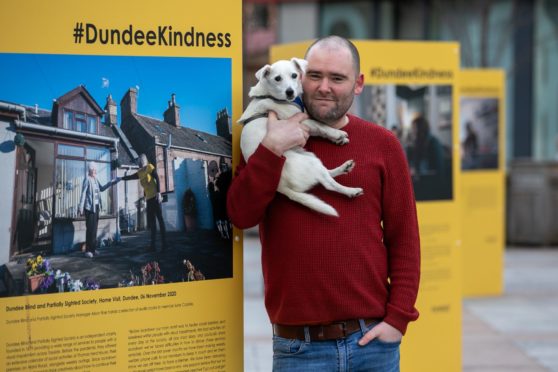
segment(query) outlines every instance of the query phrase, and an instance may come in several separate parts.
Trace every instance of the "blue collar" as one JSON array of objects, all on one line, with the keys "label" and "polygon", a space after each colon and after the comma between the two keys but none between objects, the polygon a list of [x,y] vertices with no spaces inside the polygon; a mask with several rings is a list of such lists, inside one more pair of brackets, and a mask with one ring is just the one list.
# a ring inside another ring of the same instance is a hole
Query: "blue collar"
[{"label": "blue collar", "polygon": [[[291,101],[284,100],[280,100],[271,96],[254,96],[253,99],[270,99],[280,104],[287,104],[296,105],[303,113],[305,110],[304,105],[302,100],[300,96],[296,97],[295,100]],[[269,115],[266,113],[260,113],[248,118],[242,122],[240,123],[244,125],[256,119],[264,117],[266,117]]]}]

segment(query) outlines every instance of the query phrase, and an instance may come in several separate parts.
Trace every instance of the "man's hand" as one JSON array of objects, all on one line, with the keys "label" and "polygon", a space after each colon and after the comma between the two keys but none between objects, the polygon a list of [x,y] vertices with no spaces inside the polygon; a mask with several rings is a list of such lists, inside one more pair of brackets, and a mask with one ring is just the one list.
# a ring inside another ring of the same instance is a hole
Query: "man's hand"
[{"label": "man's hand", "polygon": [[381,322],[374,327],[369,331],[360,339],[358,343],[360,346],[364,346],[374,339],[377,338],[382,341],[389,342],[397,342],[401,340],[402,336],[401,332],[392,326],[385,322]]},{"label": "man's hand", "polygon": [[157,193],[156,195],[157,203],[160,204],[162,203],[162,197],[160,193]]},{"label": "man's hand", "polygon": [[286,120],[279,120],[274,112],[269,112],[267,124],[267,132],[262,142],[264,146],[279,156],[282,156],[284,152],[294,147],[300,146],[304,146],[309,136],[309,128],[301,123],[304,120],[308,119],[308,115],[302,113],[298,113]]}]

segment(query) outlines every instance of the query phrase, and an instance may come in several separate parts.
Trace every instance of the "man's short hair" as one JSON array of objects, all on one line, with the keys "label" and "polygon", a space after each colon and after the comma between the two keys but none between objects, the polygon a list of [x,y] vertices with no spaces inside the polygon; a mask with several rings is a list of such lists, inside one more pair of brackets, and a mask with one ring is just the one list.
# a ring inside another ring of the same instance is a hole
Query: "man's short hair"
[{"label": "man's short hair", "polygon": [[350,51],[352,58],[353,66],[355,70],[355,74],[358,76],[360,73],[360,56],[358,50],[354,44],[350,40],[340,36],[334,35],[330,35],[328,36],[322,37],[314,41],[308,48],[305,55],[306,59],[312,48],[317,45],[330,45],[341,46],[346,48]]},{"label": "man's short hair", "polygon": [[88,169],[89,171],[96,170],[97,170],[97,166],[95,162],[89,162],[88,165]]}]

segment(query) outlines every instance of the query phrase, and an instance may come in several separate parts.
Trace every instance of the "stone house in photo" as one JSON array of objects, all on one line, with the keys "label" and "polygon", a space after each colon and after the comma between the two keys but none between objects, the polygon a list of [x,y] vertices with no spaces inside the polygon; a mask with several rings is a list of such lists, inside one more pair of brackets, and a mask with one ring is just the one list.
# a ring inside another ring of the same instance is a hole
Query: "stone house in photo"
[{"label": "stone house in photo", "polygon": [[[176,101],[176,96],[172,94],[162,120],[143,115],[138,112],[138,95],[136,89],[130,87],[121,100],[121,128],[138,154],[144,153],[150,162],[156,166],[162,193],[164,197],[163,214],[167,229],[171,231],[182,231],[194,226],[203,229],[216,229],[216,221],[223,219],[225,196],[232,170],[231,119],[225,108],[215,113],[216,134],[208,133],[181,125],[180,108]],[[195,205],[193,215],[188,215],[191,208],[191,202],[184,196],[193,194]]]}]

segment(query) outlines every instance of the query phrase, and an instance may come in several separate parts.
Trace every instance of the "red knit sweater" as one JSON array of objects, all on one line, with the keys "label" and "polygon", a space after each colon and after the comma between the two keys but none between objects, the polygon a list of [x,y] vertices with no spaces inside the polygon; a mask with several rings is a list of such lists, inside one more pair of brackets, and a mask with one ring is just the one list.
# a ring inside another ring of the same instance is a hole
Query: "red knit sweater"
[{"label": "red knit sweater", "polygon": [[351,173],[337,177],[337,182],[347,186],[364,188],[364,195],[351,199],[317,185],[311,192],[338,210],[339,218],[322,215],[290,200],[276,191],[285,158],[279,157],[261,145],[246,164],[240,164],[228,194],[228,213],[233,223],[240,228],[246,228],[260,224],[260,237],[262,245],[262,262],[265,290],[265,303],[271,322],[290,325],[315,324],[359,318],[381,318],[405,334],[408,322],[418,318],[418,312],[414,306],[418,290],[420,266],[420,247],[415,202],[407,162],[400,143],[388,130],[350,115],[350,121],[343,129],[349,133],[350,144],[338,146],[320,138],[310,138],[305,147],[316,154],[329,170],[352,158],[357,163]]}]

